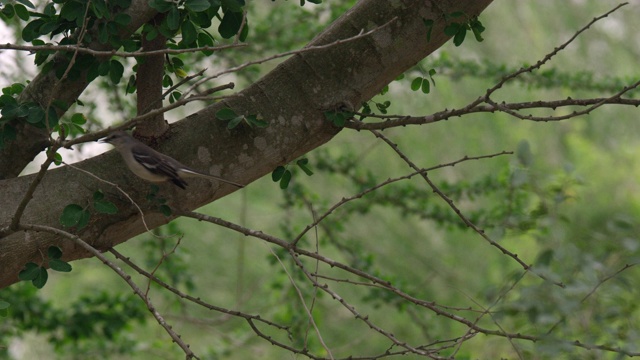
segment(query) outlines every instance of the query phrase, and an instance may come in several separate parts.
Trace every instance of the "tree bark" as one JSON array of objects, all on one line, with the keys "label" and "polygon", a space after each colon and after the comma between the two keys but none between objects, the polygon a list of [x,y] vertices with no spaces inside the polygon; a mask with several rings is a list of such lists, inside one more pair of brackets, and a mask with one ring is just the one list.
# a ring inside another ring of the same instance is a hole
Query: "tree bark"
[{"label": "tree bark", "polygon": [[[394,1],[362,0],[311,42],[309,46],[328,44],[389,23],[372,35],[326,48],[300,53],[290,58],[254,84],[226,101],[206,108],[172,125],[159,149],[194,168],[246,184],[271,172],[276,166],[285,164],[331,140],[340,130],[325,119],[324,111],[349,107],[356,109],[377,94],[388,83],[438,48],[449,39],[443,32],[446,15],[460,10],[469,16],[477,16],[492,0],[433,1],[415,0]],[[93,192],[101,188],[109,200],[117,204],[119,211],[116,215],[93,214],[88,226],[81,230],[68,229],[98,249],[107,249],[147,230],[138,211],[117,189],[77,169],[89,172],[100,178],[117,184],[143,209],[145,223],[150,229],[166,223],[176,216],[162,216],[156,205],[145,198],[150,185],[130,174],[117,154],[112,151],[74,165],[48,171],[21,219],[23,224],[35,223],[61,229],[59,219],[64,207],[72,203],[90,207]],[[90,256],[87,252],[66,239],[45,233],[19,231],[0,239],[0,289],[17,281],[17,275],[27,261],[42,263],[42,255],[51,244],[63,249],[63,260],[69,261]],[[168,200],[167,204],[174,209],[192,210],[237,190],[230,186],[197,179],[184,191],[170,184],[161,185],[160,194]],[[8,224],[34,176],[25,176],[0,182],[0,197],[4,200],[0,210],[2,228]],[[228,131],[225,123],[215,119],[215,113],[225,106],[243,114],[258,114],[270,124],[264,129],[238,127]],[[429,42],[424,19],[431,19],[435,22]]]},{"label": "tree bark", "polygon": [[[49,136],[45,128],[35,128],[22,121],[13,123],[17,130],[17,139],[0,150],[0,180],[16,177],[34,158],[48,146],[48,140]],[[47,71],[39,74],[28,84],[20,95],[19,102],[33,101],[44,107],[48,104],[61,104],[67,107],[71,107],[88,85],[85,72],[76,80],[65,79],[61,81],[57,78],[54,71]],[[157,11],[148,6],[148,0],[132,0],[130,7],[123,12],[133,19],[118,35],[122,38],[128,38],[145,23],[157,15]],[[112,50],[108,45],[103,45],[96,40],[87,47],[97,51]],[[59,105],[54,108],[60,117],[65,113]],[[63,54],[54,54],[55,57],[61,58]],[[94,33],[92,38],[97,39]],[[65,64],[65,60],[59,63]]]}]

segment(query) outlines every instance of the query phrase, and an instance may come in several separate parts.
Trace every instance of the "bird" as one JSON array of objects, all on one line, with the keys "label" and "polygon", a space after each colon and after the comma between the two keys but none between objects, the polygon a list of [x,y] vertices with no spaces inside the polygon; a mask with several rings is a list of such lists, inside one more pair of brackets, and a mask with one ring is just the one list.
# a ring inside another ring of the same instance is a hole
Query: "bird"
[{"label": "bird", "polygon": [[244,185],[215,176],[203,173],[188,167],[176,160],[151,148],[133,137],[125,131],[116,131],[100,140],[100,142],[112,144],[119,153],[128,167],[135,175],[145,180],[156,183],[169,181],[182,189],[186,189],[187,183],[183,178],[192,177],[197,177],[206,178],[230,184],[242,189]]}]

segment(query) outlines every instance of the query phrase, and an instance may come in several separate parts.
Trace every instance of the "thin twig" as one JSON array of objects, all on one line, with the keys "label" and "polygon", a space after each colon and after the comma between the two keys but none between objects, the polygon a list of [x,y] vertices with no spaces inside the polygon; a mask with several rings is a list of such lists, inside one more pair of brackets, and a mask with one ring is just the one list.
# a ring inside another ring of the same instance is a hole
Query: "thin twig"
[{"label": "thin twig", "polygon": [[204,51],[219,51],[247,46],[249,44],[243,43],[238,43],[216,46],[208,46],[184,49],[164,49],[160,50],[146,51],[142,48],[139,50],[131,52],[124,52],[113,50],[106,50],[102,51],[83,47],[78,44],[76,45],[26,45],[8,44],[0,44],[0,50],[13,50],[33,52],[42,51],[79,52],[79,53],[92,55],[98,57],[121,57],[125,58],[130,57],[142,57],[163,54],[178,55],[176,54],[190,53]]},{"label": "thin twig", "polygon": [[204,78],[193,85],[183,93],[187,94],[191,92],[202,83],[212,80],[226,74],[236,72],[250,66],[260,64],[280,58],[314,51],[323,50],[356,40],[366,37],[388,26],[397,20],[397,18],[393,18],[388,22],[380,26],[366,32],[361,31],[359,34],[348,38],[335,41],[328,44],[308,46],[301,49],[281,53],[260,59],[248,62],[225,70]]},{"label": "thin twig", "polygon": [[[441,191],[424,171],[419,174],[428,184],[431,189],[441,198],[445,201],[448,205],[463,222],[468,227],[478,234],[490,244],[498,249],[504,254],[512,258],[526,270],[531,272],[542,279],[563,288],[566,286],[561,282],[553,281],[544,275],[537,272],[533,269],[531,265],[526,264],[518,255],[510,251],[488,236],[484,230],[478,227],[466,217],[458,207],[454,204],[453,200]],[[379,131],[374,130],[370,130],[375,136],[383,141],[396,152],[397,155],[414,170],[419,171],[420,169],[401,151],[397,145]]]},{"label": "thin twig", "polygon": [[267,246],[272,254],[276,259],[279,263],[284,271],[297,294],[310,322],[315,330],[316,334],[321,345],[329,355],[330,359],[335,360],[330,349],[326,344],[323,338],[319,329],[314,321],[312,312],[307,306],[303,295],[301,291],[290,274],[283,262],[271,247]]},{"label": "thin twig", "polygon": [[165,320],[161,314],[157,310],[151,301],[135,283],[131,278],[131,276],[127,274],[119,267],[107,258],[99,251],[87,243],[78,236],[65,231],[47,226],[32,224],[19,224],[21,230],[37,231],[42,232],[46,232],[60,236],[69,239],[96,257],[120,276],[131,288],[137,296],[141,298],[158,323],[164,328],[174,342],[180,346],[188,359],[194,358],[199,359],[190,348]]},{"label": "thin twig", "polygon": [[460,163],[467,161],[485,159],[491,158],[503,155],[510,155],[514,152],[505,151],[488,155],[474,156],[466,156],[455,161],[438,165],[423,169],[419,169],[407,175],[389,179],[376,185],[364,190],[359,193],[352,196],[343,198],[338,202],[332,206],[324,213],[314,220],[314,222],[306,226],[296,237],[291,244],[295,246],[306,233],[311,229],[315,227],[322,221],[337,209],[347,203],[360,198],[368,194],[392,183],[403,180],[409,179],[417,175],[445,167],[452,167]]}]

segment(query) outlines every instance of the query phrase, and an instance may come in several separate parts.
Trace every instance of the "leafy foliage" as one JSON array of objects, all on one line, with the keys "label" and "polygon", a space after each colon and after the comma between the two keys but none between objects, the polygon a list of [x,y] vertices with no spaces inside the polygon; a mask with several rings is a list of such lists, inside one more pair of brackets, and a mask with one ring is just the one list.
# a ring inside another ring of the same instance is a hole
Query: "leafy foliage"
[{"label": "leafy foliage", "polygon": [[[404,355],[398,344],[381,341],[360,343],[351,336],[369,331],[378,325],[411,344],[443,344],[438,356],[455,358],[508,357],[598,357],[609,353],[595,348],[587,352],[575,346],[575,340],[616,346],[616,357],[638,344],[636,273],[639,246],[633,198],[633,156],[619,163],[597,144],[621,147],[629,146],[616,137],[614,146],[594,123],[565,124],[548,133],[501,122],[500,114],[464,123],[450,121],[444,130],[435,126],[405,133],[385,132],[421,166],[440,163],[447,157],[503,145],[516,151],[511,159],[430,169],[425,175],[455,205],[454,209],[416,174],[396,182],[389,177],[406,175],[406,165],[399,165],[363,136],[339,139],[335,148],[323,148],[273,171],[272,178],[284,191],[259,191],[240,212],[242,221],[278,235],[298,247],[332,259],[330,264],[291,255],[283,246],[265,254],[262,250],[276,246],[244,246],[244,240],[232,241],[226,230],[209,228],[183,242],[182,232],[194,235],[198,226],[174,221],[130,246],[148,270],[175,288],[213,300],[217,311],[232,310],[218,317],[152,282],[146,292],[190,334],[212,327],[223,336],[189,337],[202,348],[202,358],[247,358],[256,353],[273,354],[251,341],[256,334],[227,320],[246,310],[285,325],[286,330],[265,330],[265,345],[281,336],[286,344],[328,357],[321,341],[311,336],[311,318],[333,351],[347,347],[391,357]],[[351,4],[334,2],[328,9],[290,7],[265,13],[260,23],[250,13],[244,18],[244,1],[152,1],[153,7],[164,14],[160,23],[146,25],[129,39],[118,36],[131,20],[123,13],[128,1],[70,1],[49,3],[41,11],[25,0],[3,6],[2,18],[28,21],[26,35],[33,45],[72,44],[87,12],[92,30],[83,41],[92,40],[119,50],[139,51],[141,40],[165,36],[171,49],[201,47],[199,55],[170,54],[166,57],[163,87],[173,88],[203,56],[213,55],[209,47],[237,36],[241,42],[249,35],[249,17],[255,49],[230,54],[215,54],[216,67],[234,64],[256,54],[287,50],[329,22]],[[145,342],[149,328],[136,328],[148,314],[139,298],[133,298],[90,271],[78,275],[68,287],[76,290],[78,278],[94,291],[81,297],[51,296],[65,302],[63,307],[54,306],[27,283],[0,290],[0,315],[8,318],[0,327],[0,357],[7,356],[7,339],[35,330],[63,357],[84,357],[89,350],[118,357],[149,357],[148,349],[173,349],[160,340]],[[466,61],[444,52],[406,73],[402,88],[431,94],[425,107],[440,109],[470,96],[520,67],[495,61]],[[0,146],[15,138],[15,124],[24,121],[35,126],[47,126],[67,137],[83,133],[89,116],[79,113],[57,119],[55,109],[66,109],[66,104],[51,104],[50,109],[18,100],[25,85],[16,83],[5,88],[1,97]],[[517,95],[533,89],[615,91],[630,81],[603,73],[541,69],[515,79],[525,85]],[[136,92],[136,69],[128,61],[115,57],[99,61],[81,53],[69,76],[76,76],[79,68],[86,69],[87,80],[99,82],[104,88],[125,87],[128,94]],[[411,101],[402,91],[386,86],[379,97],[364,104],[361,113],[328,110],[324,116],[337,127],[344,127],[350,119],[406,110]],[[538,337],[536,342],[496,339],[467,341],[459,336],[470,330],[419,306],[416,298],[488,328]],[[100,190],[84,203],[67,205],[59,220],[66,230],[81,230],[95,213],[116,214],[119,208]],[[447,14],[447,33],[458,47],[470,30],[480,42],[485,27],[475,18],[461,23],[462,14]],[[228,107],[215,115],[232,130],[244,122],[247,130],[269,125],[257,115],[240,115]],[[43,264],[27,263],[20,278],[42,287],[49,275]],[[70,56],[57,67],[50,50],[36,50],[35,63],[61,77]],[[153,185],[143,205],[169,216],[174,212]],[[235,198],[213,205],[217,216],[231,219],[242,201]],[[493,248],[497,244],[516,253],[534,266],[526,272]],[[72,270],[55,247],[45,254],[51,270]],[[341,271],[333,265],[348,266],[380,279],[378,284]],[[301,230],[326,212],[332,212],[298,240]],[[250,69],[237,75],[243,81],[254,81],[260,70]],[[482,230],[479,235],[460,219],[457,210]],[[432,36],[433,20],[424,20],[427,40]],[[431,92],[436,72],[441,76],[437,95]],[[175,103],[183,94],[175,88],[167,96]],[[329,296],[321,290],[326,286],[342,296]],[[604,179],[626,179],[611,187]],[[307,16],[315,21],[282,21]],[[280,199],[282,212],[269,208]],[[302,270],[306,270],[319,284],[314,286]],[[468,83],[456,84],[466,76],[474,76]],[[612,202],[614,190],[624,194]],[[349,314],[351,303],[359,314]],[[169,350],[161,356],[177,357]],[[298,177],[301,171],[314,178]],[[482,241],[483,233],[494,243]],[[625,150],[636,154],[634,145]],[[392,284],[394,291],[380,284]]]},{"label": "leafy foliage", "polygon": [[91,292],[74,299],[68,298],[62,306],[55,306],[51,301],[45,300],[38,295],[35,288],[20,284],[0,290],[0,297],[12,305],[7,308],[7,315],[0,330],[0,354],[7,357],[7,338],[29,332],[36,332],[47,335],[47,340],[58,352],[80,356],[86,355],[88,351],[97,349],[118,354],[127,354],[137,345],[123,334],[136,323],[140,324],[144,322],[146,310],[139,301],[135,301],[131,295],[114,294],[105,290]]},{"label": "leafy foliage", "polygon": [[241,123],[244,123],[251,127],[263,128],[268,126],[268,122],[262,120],[259,116],[254,114],[250,115],[239,115],[235,113],[232,109],[228,108],[223,108],[216,113],[216,119],[223,121],[228,121],[227,126],[228,129],[232,129],[236,127]]},{"label": "leafy foliage", "polygon": [[[32,262],[28,262],[19,274],[19,279],[23,281],[31,281],[33,286],[39,289],[45,286],[48,280],[48,273],[45,267]],[[62,252],[58,247],[52,246],[48,249],[47,257],[48,255],[48,264],[51,269],[60,272],[69,272],[72,270],[72,266],[68,263],[60,259],[62,256]]]}]

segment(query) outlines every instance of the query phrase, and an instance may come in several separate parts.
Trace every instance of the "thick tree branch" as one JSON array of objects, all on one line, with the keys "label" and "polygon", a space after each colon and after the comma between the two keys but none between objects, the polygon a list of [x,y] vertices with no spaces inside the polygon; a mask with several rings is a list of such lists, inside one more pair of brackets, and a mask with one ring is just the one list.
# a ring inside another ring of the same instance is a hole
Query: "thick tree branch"
[{"label": "thick tree branch", "polygon": [[[462,1],[438,2],[438,8],[431,8],[431,2],[408,0],[392,3],[382,0],[372,0],[359,3],[311,42],[308,46],[326,45],[380,27],[395,19],[392,23],[366,37],[324,49],[297,54],[281,64],[263,78],[240,93],[222,102],[206,108],[171,126],[158,150],[169,154],[191,167],[230,179],[241,179],[245,184],[270,173],[276,166],[285,164],[332,139],[339,130],[326,120],[323,112],[350,104],[354,107],[378,94],[384,86],[449,40],[443,30],[446,25],[443,12],[461,11],[470,16],[478,15],[491,1]],[[48,171],[22,216],[23,222],[59,227],[59,218],[65,206],[72,203],[90,206],[93,191],[101,188],[120,209],[116,215],[93,214],[88,226],[76,233],[96,248],[104,251],[146,230],[137,211],[129,201],[90,176],[69,167],[63,167]],[[38,256],[39,250],[55,244],[61,248],[67,261],[92,255],[85,250],[51,234],[31,234],[27,240],[22,232],[18,232],[0,239],[0,288],[17,281],[17,274],[25,263]],[[166,217],[158,210],[158,205],[147,200],[148,184],[138,179],[125,168],[117,154],[110,152],[75,165],[108,181],[118,183],[144,211],[147,224],[152,228],[166,223],[178,215]],[[162,185],[160,191],[170,207],[181,211],[194,209],[237,190],[204,180],[193,180],[186,192],[168,185]],[[0,227],[5,227],[17,207],[17,203],[28,187],[32,176],[0,181],[0,196],[6,201],[0,212]],[[259,114],[270,123],[266,129],[240,127],[228,131],[225,123],[215,120],[215,113],[225,106],[243,114]],[[435,20],[431,41],[426,41],[425,17]]]},{"label": "thick tree branch", "polygon": [[[56,76],[56,71],[50,71],[42,72],[29,83],[20,95],[19,102],[33,101],[43,106],[54,103],[60,105],[54,108],[60,117],[64,112],[60,106],[70,107],[79,97],[88,85],[85,69],[77,78],[59,80]],[[48,145],[48,134],[46,130],[27,125],[23,122],[16,122],[17,138],[0,150],[0,179],[6,179],[18,176],[25,166]],[[123,12],[131,17],[131,22],[118,33],[121,38],[128,38],[141,26],[155,16],[157,12],[148,5],[148,1],[142,0],[132,0],[130,7]],[[89,45],[90,49],[98,51],[113,50],[107,45],[99,44],[97,35],[91,37],[96,40]],[[61,59],[65,57],[62,51],[54,55],[54,59]],[[63,67],[68,62],[64,61],[58,61]],[[74,52],[78,52],[77,46],[72,46]]]}]

